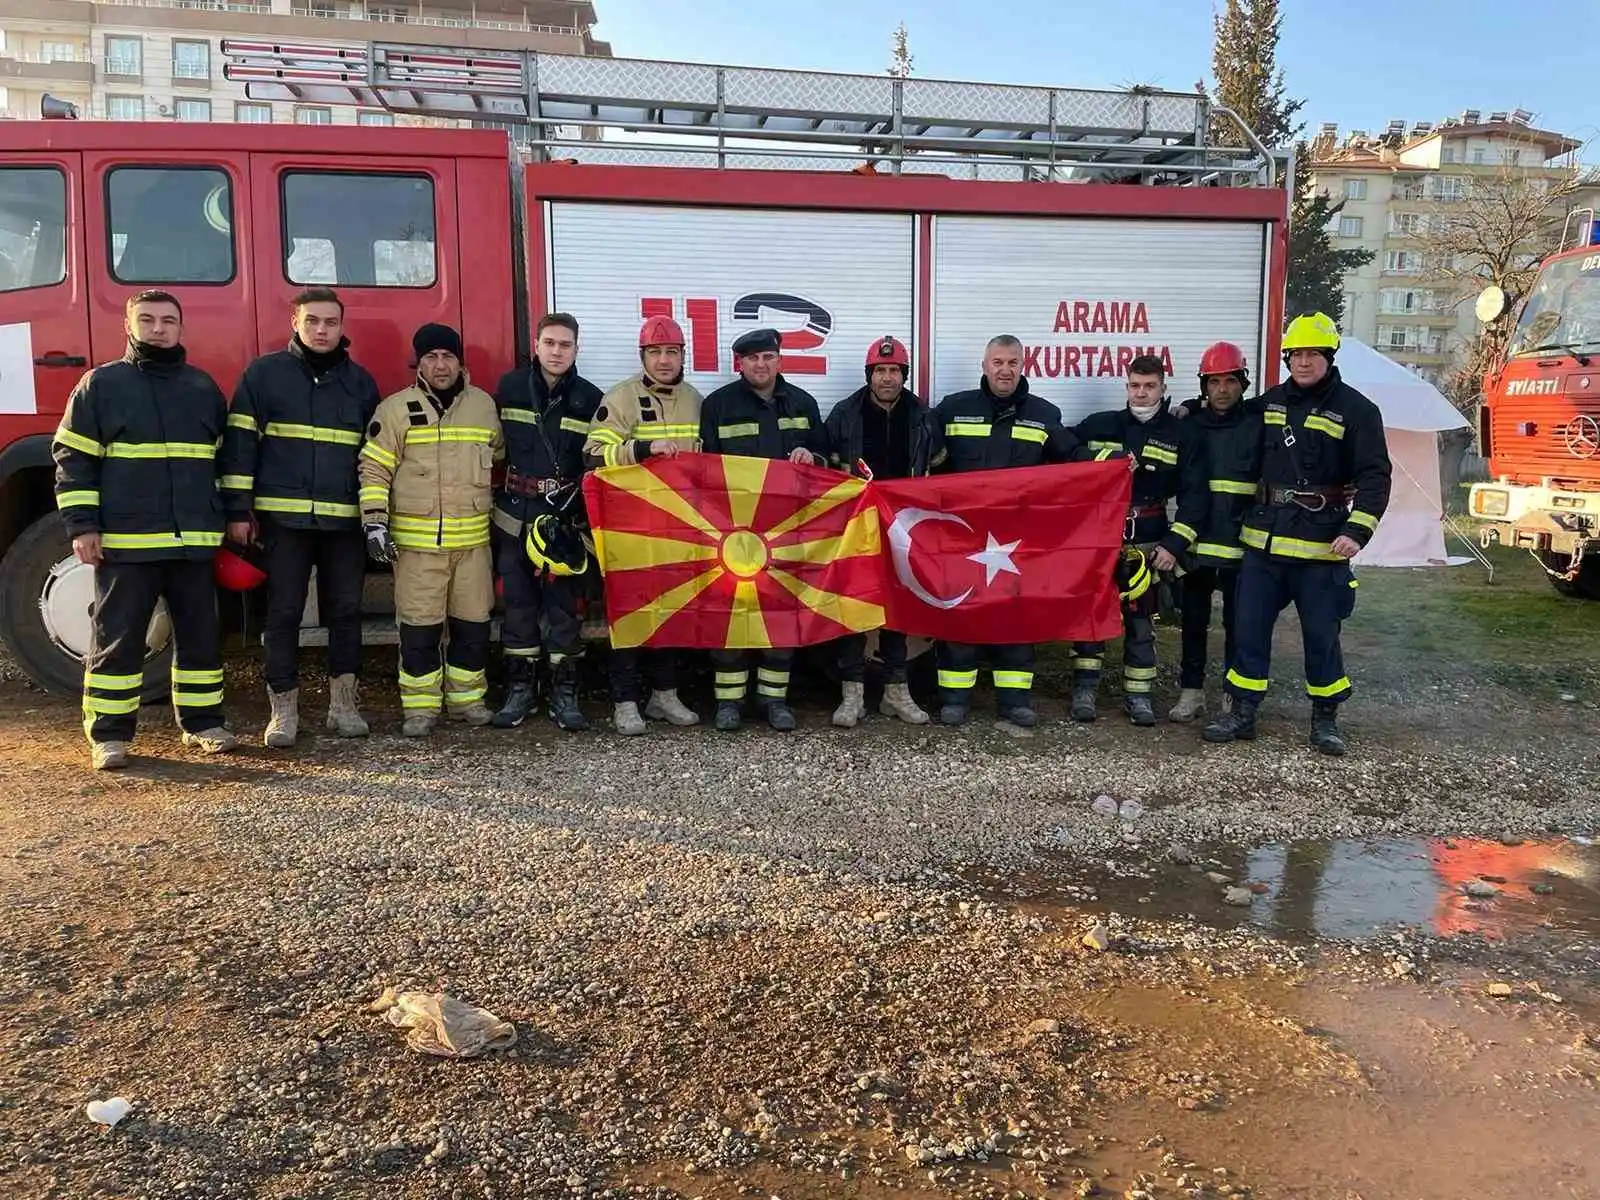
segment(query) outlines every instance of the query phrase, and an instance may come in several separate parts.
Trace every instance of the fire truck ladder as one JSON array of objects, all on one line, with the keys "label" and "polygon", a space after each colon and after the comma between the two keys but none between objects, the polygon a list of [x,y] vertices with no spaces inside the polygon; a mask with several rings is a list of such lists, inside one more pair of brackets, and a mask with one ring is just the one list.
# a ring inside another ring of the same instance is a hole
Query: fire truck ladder
[{"label": "fire truck ladder", "polygon": [[[223,41],[224,77],[244,84],[250,99],[361,106],[488,127],[509,127],[530,158],[616,164],[833,170],[870,164],[873,170],[1006,180],[1105,181],[1222,186],[1273,185],[1278,175],[1274,157],[1235,114],[1200,95],[1136,87],[1121,91],[1022,86],[512,51],[474,51],[373,41],[365,44],[292,44],[232,39]],[[1243,144],[1217,144],[1225,129]]]}]

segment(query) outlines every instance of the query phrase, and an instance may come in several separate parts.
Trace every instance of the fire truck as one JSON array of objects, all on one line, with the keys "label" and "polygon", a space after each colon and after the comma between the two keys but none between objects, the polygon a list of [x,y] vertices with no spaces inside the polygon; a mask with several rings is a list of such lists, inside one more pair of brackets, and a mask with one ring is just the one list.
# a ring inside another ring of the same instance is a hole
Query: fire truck
[{"label": "fire truck", "polygon": [[[79,688],[93,573],[73,559],[52,503],[50,440],[71,389],[87,368],[124,352],[123,301],[142,287],[170,288],[184,303],[189,356],[229,392],[247,361],[288,341],[291,297],[308,284],[334,285],[345,302],[352,352],[388,393],[411,379],[410,334],[423,321],[447,322],[463,332],[468,373],[487,388],[528,354],[531,322],[547,310],[571,311],[581,323],[579,370],[604,388],[638,370],[637,329],[644,316],[673,314],[688,331],[687,376],[705,391],[731,377],[733,338],[758,324],[783,330],[783,370],[829,407],[860,385],[867,345],[889,333],[911,345],[914,389],[929,398],[974,385],[986,340],[1007,331],[1023,340],[1029,384],[1072,418],[1122,403],[1121,377],[1134,354],[1158,353],[1186,388],[1205,345],[1224,338],[1254,349],[1260,378],[1274,380],[1287,250],[1287,197],[1276,162],[1235,118],[1239,137],[1216,135],[1232,115],[1193,93],[1080,90],[369,43],[338,47],[228,41],[225,73],[258,98],[389,110],[418,127],[138,124],[61,120],[0,123],[0,633],[35,682],[68,695]],[[160,615],[148,635],[147,698],[164,692],[169,635]],[[369,587],[367,638],[393,640],[380,576]],[[313,588],[302,640],[319,639]]]},{"label": "fire truck", "polygon": [[[1482,521],[1482,541],[1527,549],[1542,565],[1554,586],[1565,595],[1600,601],[1600,224],[1590,208],[1569,216],[1560,250],[1545,260],[1522,306],[1502,361],[1485,377],[1478,426],[1479,450],[1488,461],[1491,481],[1471,486],[1468,510]],[[1477,316],[1486,323],[1502,318],[1512,302],[1499,287],[1490,286],[1477,299]]]}]

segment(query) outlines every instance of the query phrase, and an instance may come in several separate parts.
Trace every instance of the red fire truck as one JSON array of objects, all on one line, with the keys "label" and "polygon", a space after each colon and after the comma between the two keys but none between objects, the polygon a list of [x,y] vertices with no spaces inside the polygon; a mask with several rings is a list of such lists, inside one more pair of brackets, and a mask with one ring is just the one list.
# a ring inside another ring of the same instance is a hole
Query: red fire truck
[{"label": "red fire truck", "polygon": [[[1555,587],[1565,595],[1600,600],[1600,226],[1592,210],[1582,210],[1567,222],[1579,244],[1548,257],[1522,307],[1503,362],[1485,378],[1478,430],[1481,453],[1488,459],[1491,481],[1471,487],[1469,511],[1484,521],[1483,540],[1527,549],[1541,562]],[[1499,318],[1510,302],[1498,287],[1489,287],[1478,299],[1478,317],[1487,322]]]},{"label": "red fire truck", "polygon": [[[582,324],[580,371],[604,387],[637,370],[636,331],[643,316],[671,312],[687,327],[689,378],[707,390],[730,375],[732,339],[757,323],[785,330],[784,367],[828,407],[860,384],[864,348],[888,332],[912,345],[915,387],[930,397],[973,385],[986,339],[1002,331],[1022,338],[1031,385],[1073,417],[1121,402],[1120,376],[1135,353],[1161,354],[1185,388],[1204,346],[1223,337],[1254,349],[1263,379],[1273,380],[1286,258],[1287,200],[1261,147],[1219,147],[1209,139],[1220,111],[1196,94],[1065,90],[534,54],[436,52],[379,43],[338,48],[228,42],[228,74],[261,98],[350,104],[503,126],[497,129],[125,124],[62,120],[0,124],[0,635],[35,682],[66,694],[78,689],[91,585],[52,512],[50,441],[68,393],[87,366],[121,355],[123,299],[140,287],[168,287],[183,299],[190,356],[229,391],[246,361],[287,341],[290,297],[306,284],[334,285],[346,302],[353,352],[388,391],[409,381],[409,333],[423,321],[445,321],[463,331],[468,372],[487,387],[526,353],[531,319],[548,310],[572,311]],[[167,633],[160,617],[150,632],[149,695],[164,689]],[[307,641],[317,636],[314,600],[308,602]]]}]

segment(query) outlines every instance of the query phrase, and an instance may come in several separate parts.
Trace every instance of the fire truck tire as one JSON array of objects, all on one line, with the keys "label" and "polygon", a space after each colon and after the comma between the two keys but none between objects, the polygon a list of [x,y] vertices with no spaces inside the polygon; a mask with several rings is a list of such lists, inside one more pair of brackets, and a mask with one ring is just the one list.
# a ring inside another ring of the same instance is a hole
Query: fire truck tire
[{"label": "fire truck tire", "polygon": [[[1576,579],[1570,581],[1550,575],[1551,583],[1561,595],[1579,599],[1600,600],[1600,562],[1586,558]],[[1548,570],[1563,574],[1569,569],[1571,560],[1569,555],[1546,552],[1540,554],[1540,560]]]},{"label": "fire truck tire", "polygon": [[[59,518],[53,511],[26,528],[0,561],[0,637],[25,675],[44,690],[67,698],[81,695],[83,672],[81,655],[87,650],[88,601],[92,593],[92,568],[77,562]],[[151,624],[142,698],[147,704],[163,700],[170,692],[170,663],[172,652],[169,619],[163,604]]]}]

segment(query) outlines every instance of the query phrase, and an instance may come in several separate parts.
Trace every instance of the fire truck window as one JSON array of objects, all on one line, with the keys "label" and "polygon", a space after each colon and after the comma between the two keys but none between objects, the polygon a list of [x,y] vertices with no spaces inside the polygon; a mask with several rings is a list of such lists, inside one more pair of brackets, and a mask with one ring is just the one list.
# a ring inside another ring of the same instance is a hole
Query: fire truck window
[{"label": "fire truck window", "polygon": [[48,167],[0,167],[0,292],[57,285],[66,279],[66,179],[60,170]]},{"label": "fire truck window", "polygon": [[428,177],[411,175],[295,172],[283,176],[284,250],[286,276],[291,283],[370,287],[415,288],[432,286],[436,280],[436,230],[433,183]]},{"label": "fire truck window", "polygon": [[116,167],[108,173],[106,188],[113,279],[126,284],[222,284],[232,280],[235,270],[230,179],[225,172],[213,168],[169,167]]}]

